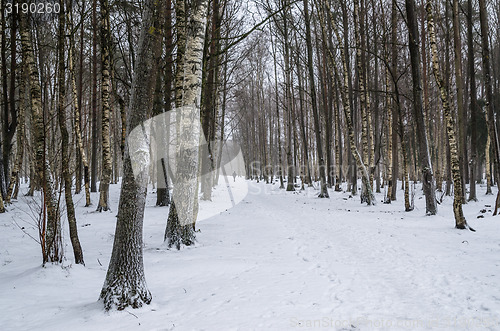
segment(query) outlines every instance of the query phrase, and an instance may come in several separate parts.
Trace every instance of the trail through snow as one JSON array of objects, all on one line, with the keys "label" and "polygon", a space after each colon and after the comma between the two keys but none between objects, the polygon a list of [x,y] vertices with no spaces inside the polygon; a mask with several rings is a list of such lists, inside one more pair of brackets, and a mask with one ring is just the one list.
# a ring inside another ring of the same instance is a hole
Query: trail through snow
[{"label": "trail through snow", "polygon": [[[318,199],[314,189],[287,193],[273,185],[231,179],[229,181],[235,195],[248,191],[246,197],[233,208],[225,210],[223,202],[226,193],[218,187],[214,192],[214,202],[200,202],[201,216],[216,215],[199,222],[198,244],[180,251],[169,250],[162,244],[167,208],[154,207],[155,194],[149,192],[144,225],[146,278],[153,297],[153,303],[140,309],[105,313],[97,299],[104,279],[112,248],[116,209],[111,213],[96,213],[93,208],[84,208],[84,199],[80,194],[77,209],[80,236],[86,263],[85,267],[73,265],[69,237],[65,236],[67,261],[61,266],[40,267],[41,257],[36,243],[20,230],[16,223],[33,236],[37,234],[31,223],[25,197],[8,208],[9,212],[0,216],[0,325],[2,330],[125,330],[293,330],[316,329],[347,330],[445,330],[500,330],[500,218],[491,217],[488,206],[494,204],[494,197],[479,193],[481,200],[464,206],[465,215],[476,233],[453,229],[452,199],[445,199],[437,216],[425,216],[425,202],[418,190],[413,213],[404,213],[403,200],[387,205],[381,203],[382,195],[377,193],[378,205],[370,207],[359,204],[359,197],[350,198],[348,193],[330,192],[331,199]],[[112,185],[111,198],[112,208],[118,205],[119,185]]]}]

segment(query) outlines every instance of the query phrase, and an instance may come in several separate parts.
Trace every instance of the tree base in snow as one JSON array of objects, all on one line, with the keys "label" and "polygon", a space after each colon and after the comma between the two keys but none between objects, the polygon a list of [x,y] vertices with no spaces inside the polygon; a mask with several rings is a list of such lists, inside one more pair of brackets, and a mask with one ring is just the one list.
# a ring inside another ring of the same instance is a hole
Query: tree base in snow
[{"label": "tree base in snow", "polygon": [[194,245],[196,239],[195,235],[194,224],[180,225],[177,210],[175,206],[175,202],[172,202],[170,209],[165,232],[164,240],[167,241],[168,247],[170,248],[174,246],[179,250],[180,250],[181,245],[189,246]]},{"label": "tree base in snow", "polygon": [[[105,310],[122,310],[128,307],[135,308],[139,308],[143,306],[143,304],[150,304],[152,299],[151,294],[144,283],[134,285],[124,280],[119,282],[117,281],[112,285],[103,288],[99,300],[103,302]],[[121,284],[119,286],[115,283]]]}]

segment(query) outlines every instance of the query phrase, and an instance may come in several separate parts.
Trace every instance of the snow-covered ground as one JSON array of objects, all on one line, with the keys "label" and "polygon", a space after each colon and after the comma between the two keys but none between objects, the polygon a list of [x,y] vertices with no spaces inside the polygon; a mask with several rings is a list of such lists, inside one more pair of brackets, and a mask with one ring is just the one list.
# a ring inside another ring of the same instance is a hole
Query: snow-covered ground
[{"label": "snow-covered ground", "polygon": [[[145,247],[144,252],[146,278],[154,301],[140,309],[106,313],[97,301],[111,254],[120,185],[111,185],[112,212],[97,213],[94,206],[85,209],[83,194],[76,195],[78,228],[86,266],[73,265],[66,221],[64,227],[66,261],[62,265],[48,265],[42,269],[39,245],[27,235],[38,236],[25,197],[8,207],[9,212],[0,216],[0,330],[290,330],[317,329],[346,330],[424,330],[428,329],[453,330],[477,329],[500,330],[500,217],[492,217],[489,205],[493,205],[495,196],[484,196],[484,188],[479,188],[479,201],[463,206],[469,224],[478,231],[455,230],[450,198],[445,199],[437,216],[427,217],[421,191],[417,192],[414,212],[404,213],[402,191],[398,190],[398,200],[390,205],[381,204],[382,194],[376,194],[378,205],[370,207],[360,204],[359,197],[350,198],[348,193],[330,192],[331,199],[317,199],[312,188],[299,192],[285,192],[276,186],[229,178],[236,201],[244,199],[231,209],[223,185],[214,190],[214,202],[202,202],[197,246],[169,251],[162,243],[168,208],[155,207],[155,193],[149,191],[144,226]],[[94,193],[91,200],[96,203],[98,196]]]}]

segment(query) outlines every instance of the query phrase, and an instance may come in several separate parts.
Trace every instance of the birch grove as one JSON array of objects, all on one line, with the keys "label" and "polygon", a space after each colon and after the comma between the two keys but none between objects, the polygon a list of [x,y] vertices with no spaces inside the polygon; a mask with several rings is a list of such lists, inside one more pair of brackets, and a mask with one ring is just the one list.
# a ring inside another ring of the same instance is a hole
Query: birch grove
[{"label": "birch grove", "polygon": [[[426,226],[445,219],[450,228],[481,232],[472,217],[484,218],[484,214],[497,215],[500,204],[500,7],[497,0],[301,0],[174,0],[149,0],[127,1],[92,0],[46,2],[43,12],[33,12],[30,6],[41,2],[0,1],[0,217],[11,222],[39,246],[42,266],[69,264],[88,269],[87,243],[78,236],[91,224],[81,219],[96,214],[104,220],[116,216],[116,227],[109,239],[112,258],[97,263],[108,271],[98,299],[106,310],[138,308],[154,300],[146,282],[143,257],[145,248],[160,254],[186,254],[206,238],[202,222],[223,195],[225,212],[246,200],[238,195],[238,189],[252,187],[290,199],[311,193],[314,204],[324,204],[335,221],[343,207],[337,201],[353,201],[385,221],[395,209]],[[144,245],[150,221],[162,223],[157,247]],[[24,204],[29,225],[19,222],[14,213]],[[305,216],[315,217],[304,203]],[[478,205],[488,198],[492,203]]]}]

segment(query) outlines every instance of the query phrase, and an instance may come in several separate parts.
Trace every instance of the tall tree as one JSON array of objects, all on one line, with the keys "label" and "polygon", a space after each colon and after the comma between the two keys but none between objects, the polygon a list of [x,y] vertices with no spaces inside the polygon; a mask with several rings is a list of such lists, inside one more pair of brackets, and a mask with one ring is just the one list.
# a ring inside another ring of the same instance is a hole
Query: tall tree
[{"label": "tall tree", "polygon": [[427,139],[427,130],[424,118],[424,112],[422,98],[421,74],[420,65],[419,34],[416,16],[415,4],[414,0],[406,0],[406,10],[408,23],[409,39],[409,49],[411,61],[411,66],[413,85],[413,113],[416,123],[416,132],[418,143],[420,167],[423,173],[422,182],[423,189],[426,200],[426,214],[433,215],[437,214],[437,204],[435,194],[434,178]]},{"label": "tall tree", "polygon": [[[191,3],[190,15],[184,19],[185,47],[182,60],[179,64],[176,80],[177,95],[176,100],[180,103],[176,114],[177,132],[183,132],[183,138],[177,142],[176,161],[176,182],[173,193],[173,201],[169,211],[165,235],[169,247],[175,246],[179,250],[182,243],[187,246],[194,244],[195,237],[194,230],[197,214],[196,203],[198,191],[197,178],[193,178],[193,174],[198,173],[198,148],[193,148],[191,143],[200,138],[196,136],[199,116],[201,93],[203,53],[207,15],[208,0],[196,0]],[[178,0],[175,12],[184,14],[185,4]],[[189,65],[190,70],[182,70]]]},{"label": "tall tree", "polygon": [[65,44],[65,5],[62,1],[58,18],[58,102],[57,106],[59,124],[61,135],[61,163],[64,185],[66,208],[70,233],[70,237],[74,254],[75,264],[84,264],[83,254],[78,235],[74,204],[71,193],[72,181],[70,167],[70,158],[68,149],[69,145],[69,134],[66,125],[66,87]]},{"label": "tall tree", "polygon": [[109,6],[108,0],[100,0],[101,9],[101,56],[102,60],[101,69],[101,93],[102,115],[102,164],[102,171],[100,181],[100,196],[97,211],[106,211],[110,209],[109,202],[109,185],[111,180],[112,164],[111,157],[110,124],[110,116],[111,106],[110,102],[111,82],[111,38]]},{"label": "tall tree", "polygon": [[465,204],[465,180],[468,175],[467,170],[467,155],[466,122],[467,116],[464,108],[463,97],[464,92],[463,86],[462,69],[462,60],[460,28],[459,5],[459,0],[453,0],[453,7],[452,11],[453,15],[453,31],[455,75],[455,80],[457,100],[458,120],[458,135],[459,133],[458,142],[460,167],[462,175],[462,185],[464,189],[462,192],[462,200]]},{"label": "tall tree", "polygon": [[[356,46],[356,64],[358,75],[359,97],[361,114],[362,128],[361,141],[363,156],[363,163],[369,168],[370,161],[369,156],[370,149],[369,146],[369,121],[368,104],[369,102],[367,98],[365,72],[366,74],[363,52],[362,53],[363,44],[362,40],[364,32],[363,25],[363,18],[360,13],[359,4],[359,0],[354,0],[354,30]],[[361,202],[363,203],[372,204],[372,188],[373,182],[372,180],[371,169],[369,169],[370,174],[369,179],[362,182]]]},{"label": "tall tree", "polygon": [[392,183],[391,190],[391,200],[395,201],[397,197],[396,190],[397,192],[397,183],[399,171],[399,158],[398,141],[399,131],[398,118],[399,118],[397,102],[396,103],[397,95],[397,83],[396,76],[398,76],[397,47],[397,27],[398,21],[397,2],[396,0],[392,0],[391,13],[391,63],[392,79],[394,87],[393,90],[394,95],[391,103],[392,115],[391,131],[392,141],[392,174],[391,179]]},{"label": "tall tree", "polygon": [[13,145],[12,141],[17,128],[17,115],[15,98],[16,82],[16,52],[17,10],[11,10],[10,41],[10,77],[7,76],[7,60],[6,53],[7,49],[6,44],[7,39],[5,33],[6,27],[5,4],[2,0],[1,26],[1,48],[2,72],[3,106],[3,129],[2,144],[3,142],[2,156],[3,172],[1,177],[4,178],[0,183],[2,194],[5,194],[5,187],[9,182],[10,158]]},{"label": "tall tree", "polygon": [[46,150],[46,131],[42,103],[39,71],[35,61],[32,43],[32,37],[27,14],[20,12],[20,28],[22,51],[23,65],[28,71],[28,75],[29,79],[28,84],[30,88],[33,134],[35,143],[34,150],[35,168],[38,181],[42,187],[42,197],[43,201],[42,206],[47,211],[42,214],[47,217],[43,222],[41,229],[40,236],[42,247],[43,263],[50,262],[61,262],[63,255],[62,248],[60,214],[59,213],[58,201],[55,192],[51,169]]},{"label": "tall tree", "polygon": [[329,198],[329,194],[327,188],[326,173],[324,155],[322,144],[321,127],[317,102],[316,97],[316,91],[314,71],[313,60],[310,21],[308,4],[308,0],[303,0],[304,10],[304,16],[306,32],[305,37],[306,37],[307,57],[309,80],[310,93],[316,138],[316,144],[317,150],[320,181],[320,185],[321,185],[319,197],[322,198]]},{"label": "tall tree", "polygon": [[97,117],[98,110],[97,105],[97,35],[98,31],[97,16],[97,0],[93,0],[92,7],[92,81],[91,85],[92,91],[91,109],[92,115],[91,119],[92,123],[92,133],[91,172],[91,192],[97,192],[96,184],[97,180],[97,162],[98,140]]},{"label": "tall tree", "polygon": [[[134,141],[127,139],[123,162],[123,175],[113,250],[106,277],[100,296],[106,310],[113,309],[122,310],[129,306],[133,308],[140,308],[144,303],[149,304],[152,298],[146,284],[143,265],[143,222],[148,180],[149,158],[149,148],[140,148],[136,151],[132,146],[149,146],[149,132],[142,123],[152,116],[153,94],[158,68],[155,68],[154,51],[161,47],[161,33],[157,25],[160,20],[162,3],[154,0],[147,0],[144,6],[144,12],[138,48],[138,54],[132,86],[132,92],[127,117],[127,133],[139,126],[142,134],[134,137]],[[143,153],[140,158],[145,161],[139,165],[138,173],[134,176],[131,159],[136,153]]]},{"label": "tall tree", "polygon": [[[428,27],[429,38],[431,50],[433,68],[433,73],[435,80],[440,92],[440,96],[446,122],[446,130],[450,145],[451,167],[454,189],[454,196],[453,209],[456,223],[455,227],[458,229],[466,229],[468,226],[462,210],[462,183],[459,162],[458,149],[455,131],[455,121],[451,109],[447,87],[440,71],[435,32],[432,4],[432,0],[427,0],[426,7]],[[469,229],[473,230],[470,226]]]},{"label": "tall tree", "polygon": [[[367,168],[362,159],[355,142],[353,123],[351,113],[351,106],[349,100],[349,77],[350,73],[347,64],[347,59],[349,56],[346,50],[343,40],[341,38],[328,1],[325,3],[330,24],[335,34],[339,46],[342,64],[343,78],[343,83],[340,82],[340,75],[336,74],[337,80],[337,85],[342,87],[341,100],[342,98],[344,112],[348,131],[349,141],[349,147],[352,155],[357,165],[361,169],[362,175],[362,181],[365,181],[368,185],[369,179],[369,173]],[[375,199],[371,189],[368,193],[368,198],[366,201],[369,206],[375,204]],[[332,67],[336,69],[335,58],[330,50],[329,55],[330,59],[333,63]],[[355,181],[352,185],[356,186]],[[371,188],[371,186],[366,186],[367,188]]]},{"label": "tall tree", "polygon": [[[493,150],[495,174],[495,179],[497,183],[500,183],[500,144],[498,136],[497,125],[495,125],[495,113],[493,95],[493,85],[491,75],[490,53],[489,40],[488,16],[485,0],[479,0],[480,25],[481,29],[482,51],[482,63],[485,89],[486,91],[486,109],[489,121],[488,122],[489,136]],[[496,215],[500,202],[500,190],[498,190],[496,202],[493,215]]]},{"label": "tall tree", "polygon": [[[79,96],[77,90],[75,66],[75,47],[73,29],[73,16],[70,12],[69,25],[69,44],[68,57],[69,69],[71,77],[71,85],[73,101],[74,119],[74,128],[76,143],[79,152],[78,155],[80,157],[83,164],[83,169],[84,187],[86,200],[85,207],[91,206],[90,191],[90,178],[87,154],[84,148],[81,130],[81,124],[80,120],[81,116],[81,96]],[[79,87],[81,89],[82,81]]]},{"label": "tall tree", "polygon": [[[172,57],[173,45],[172,20],[172,0],[166,0],[165,20],[164,31],[165,46],[164,81],[164,96],[163,101],[159,95],[155,95],[155,98],[161,102],[165,102],[163,110],[160,105],[156,111],[161,109],[166,113],[172,110],[172,97],[173,61]],[[167,172],[168,160],[168,155],[167,158],[160,158],[157,164],[157,197],[156,206],[166,206],[170,204],[170,198]],[[157,146],[157,150],[162,150],[161,146]],[[158,86],[157,92],[161,91]],[[170,127],[167,124],[167,129]],[[158,79],[158,85],[160,82]],[[167,138],[169,135],[167,132]]]},{"label": "tall tree", "polygon": [[470,174],[470,188],[469,201],[477,201],[476,190],[476,176],[475,172],[477,161],[477,142],[478,144],[477,135],[477,119],[478,115],[477,102],[477,91],[475,75],[474,39],[473,34],[473,21],[472,17],[473,13],[472,4],[472,0],[467,0],[467,36],[468,58],[469,86],[470,112],[471,141],[470,145],[471,147]]}]

